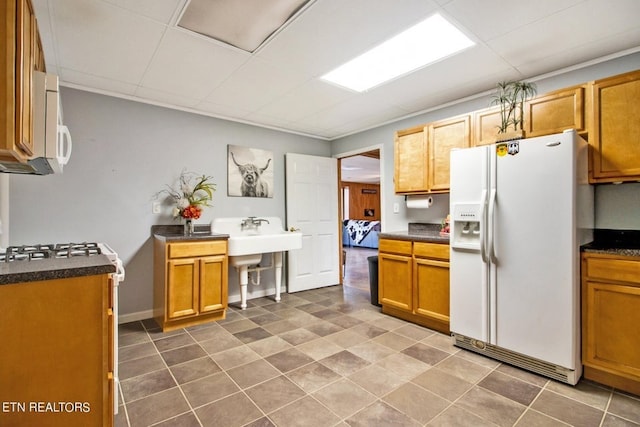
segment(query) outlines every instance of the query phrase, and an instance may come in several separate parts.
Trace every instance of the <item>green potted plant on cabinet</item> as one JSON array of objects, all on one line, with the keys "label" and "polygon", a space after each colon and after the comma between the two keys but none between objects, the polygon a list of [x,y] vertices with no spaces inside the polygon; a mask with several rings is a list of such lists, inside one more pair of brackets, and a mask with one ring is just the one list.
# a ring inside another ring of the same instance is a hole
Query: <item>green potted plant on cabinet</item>
[{"label": "green potted plant on cabinet", "polygon": [[492,99],[492,105],[500,105],[500,124],[498,128],[497,140],[500,141],[514,139],[520,139],[525,137],[523,126],[524,122],[524,103],[535,95],[537,91],[536,85],[534,83],[518,81],[505,81],[497,83],[497,90]]}]

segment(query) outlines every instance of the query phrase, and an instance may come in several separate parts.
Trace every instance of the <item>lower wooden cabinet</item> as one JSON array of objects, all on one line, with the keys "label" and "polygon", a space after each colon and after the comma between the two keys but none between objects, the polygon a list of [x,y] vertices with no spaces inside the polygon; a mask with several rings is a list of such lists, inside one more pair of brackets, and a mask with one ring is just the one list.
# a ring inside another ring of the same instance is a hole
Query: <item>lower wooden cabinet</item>
[{"label": "lower wooden cabinet", "polygon": [[385,239],[381,239],[379,243],[379,299],[383,312],[445,333],[449,333],[449,245],[444,244]]},{"label": "lower wooden cabinet", "polygon": [[636,394],[640,395],[640,335],[637,330],[640,323],[640,257],[629,257],[590,253],[584,253],[582,260],[582,333],[584,377],[588,379]]},{"label": "lower wooden cabinet", "polygon": [[392,240],[380,239],[379,244],[379,303],[388,308],[393,308],[408,312],[412,312],[412,291],[413,287],[412,282],[412,242],[408,241]]},{"label": "lower wooden cabinet", "polygon": [[0,340],[3,349],[0,353],[0,401],[4,403],[0,415],[0,426],[58,426],[62,427],[109,426],[113,424],[113,402],[114,394],[112,282],[107,274],[0,285]]},{"label": "lower wooden cabinet", "polygon": [[224,318],[227,305],[228,275],[227,240],[167,242],[156,236],[154,250],[154,318],[165,331]]}]

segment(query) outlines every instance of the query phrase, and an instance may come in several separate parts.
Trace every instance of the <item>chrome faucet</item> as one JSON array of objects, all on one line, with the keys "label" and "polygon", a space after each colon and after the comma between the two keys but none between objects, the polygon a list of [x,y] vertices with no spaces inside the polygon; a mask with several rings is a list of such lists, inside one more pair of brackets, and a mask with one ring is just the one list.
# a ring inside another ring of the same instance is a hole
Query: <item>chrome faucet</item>
[{"label": "chrome faucet", "polygon": [[247,218],[242,220],[241,225],[241,230],[248,229],[256,229],[265,221],[268,225],[269,221],[266,219],[259,218],[251,216]]}]

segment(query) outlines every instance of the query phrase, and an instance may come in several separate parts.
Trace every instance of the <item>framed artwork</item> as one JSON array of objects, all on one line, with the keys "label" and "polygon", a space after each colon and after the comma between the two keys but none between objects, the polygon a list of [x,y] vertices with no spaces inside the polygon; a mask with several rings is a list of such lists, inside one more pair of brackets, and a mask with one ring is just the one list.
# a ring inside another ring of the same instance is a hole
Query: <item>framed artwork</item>
[{"label": "framed artwork", "polygon": [[269,151],[241,146],[233,145],[228,145],[228,196],[249,197],[258,197],[273,198],[274,176],[273,153]]}]

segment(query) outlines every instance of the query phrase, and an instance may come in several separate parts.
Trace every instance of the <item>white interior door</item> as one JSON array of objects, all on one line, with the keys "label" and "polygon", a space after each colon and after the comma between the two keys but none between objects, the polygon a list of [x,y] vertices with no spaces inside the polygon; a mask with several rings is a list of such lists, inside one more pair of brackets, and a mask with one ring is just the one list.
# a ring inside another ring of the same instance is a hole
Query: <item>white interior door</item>
[{"label": "white interior door", "polygon": [[299,229],[303,236],[301,249],[288,252],[288,271],[287,292],[295,292],[337,284],[340,282],[338,199],[337,159],[324,157],[287,153],[285,157],[286,161],[286,202],[287,228]]}]

